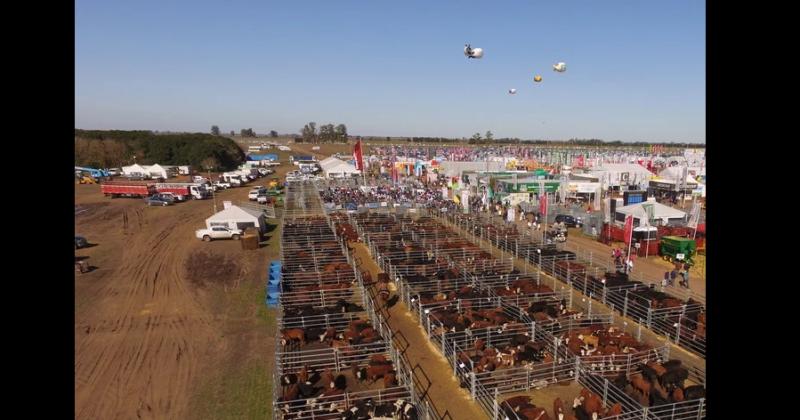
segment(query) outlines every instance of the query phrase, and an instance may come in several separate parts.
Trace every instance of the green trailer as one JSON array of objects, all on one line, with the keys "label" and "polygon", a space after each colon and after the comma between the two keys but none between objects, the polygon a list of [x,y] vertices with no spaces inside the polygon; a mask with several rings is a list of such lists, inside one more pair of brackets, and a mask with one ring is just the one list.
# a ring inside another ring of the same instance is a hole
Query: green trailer
[{"label": "green trailer", "polygon": [[665,236],[661,238],[660,245],[660,253],[664,259],[671,262],[676,261],[684,261],[690,266],[694,265],[693,258],[696,253],[696,244],[694,240],[682,237],[672,236]]}]

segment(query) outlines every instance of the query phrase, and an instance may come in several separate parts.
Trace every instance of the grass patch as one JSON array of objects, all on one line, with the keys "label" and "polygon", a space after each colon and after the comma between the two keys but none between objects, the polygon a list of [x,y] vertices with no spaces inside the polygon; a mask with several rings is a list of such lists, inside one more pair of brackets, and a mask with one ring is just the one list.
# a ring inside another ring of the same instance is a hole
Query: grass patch
[{"label": "grass patch", "polygon": [[192,405],[195,409],[189,418],[222,420],[229,419],[270,419],[272,415],[272,374],[271,369],[264,360],[254,359],[242,365],[236,365],[231,369],[219,373],[215,379],[195,394],[195,401]]}]

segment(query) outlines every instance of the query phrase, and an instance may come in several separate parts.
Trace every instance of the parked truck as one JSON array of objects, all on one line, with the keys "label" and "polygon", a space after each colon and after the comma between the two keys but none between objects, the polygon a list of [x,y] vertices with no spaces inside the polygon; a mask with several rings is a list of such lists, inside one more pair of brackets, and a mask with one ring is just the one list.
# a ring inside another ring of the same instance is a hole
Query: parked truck
[{"label": "parked truck", "polygon": [[183,201],[191,197],[195,199],[205,199],[210,197],[210,191],[207,189],[206,184],[200,183],[157,183],[156,188],[159,193],[171,193],[175,195],[179,201]]},{"label": "parked truck", "polygon": [[232,186],[237,187],[243,185],[243,183],[240,174],[239,174],[235,172],[227,172],[222,174],[222,179],[226,182],[230,183],[231,185]]},{"label": "parked truck", "polygon": [[150,196],[158,192],[154,183],[135,181],[109,181],[101,183],[101,191],[105,196],[109,196],[113,198],[124,196],[129,197],[139,197],[141,198]]}]

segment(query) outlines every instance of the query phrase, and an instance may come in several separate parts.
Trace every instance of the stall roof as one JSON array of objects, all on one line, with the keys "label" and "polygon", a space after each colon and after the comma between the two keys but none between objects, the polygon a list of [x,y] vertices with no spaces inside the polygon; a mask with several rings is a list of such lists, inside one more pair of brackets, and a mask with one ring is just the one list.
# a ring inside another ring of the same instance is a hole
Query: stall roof
[{"label": "stall roof", "polygon": [[616,213],[621,213],[627,215],[631,215],[639,219],[647,217],[647,212],[642,205],[649,204],[653,205],[653,215],[655,219],[671,219],[684,218],[687,213],[657,202],[652,202],[648,201],[648,202],[639,203],[622,207],[616,209]]}]

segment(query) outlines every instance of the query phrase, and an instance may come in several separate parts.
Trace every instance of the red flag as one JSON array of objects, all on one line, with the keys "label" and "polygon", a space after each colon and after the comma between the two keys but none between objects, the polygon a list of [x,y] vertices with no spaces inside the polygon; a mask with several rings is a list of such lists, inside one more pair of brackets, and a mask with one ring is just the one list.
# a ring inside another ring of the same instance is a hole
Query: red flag
[{"label": "red flag", "polygon": [[361,142],[360,140],[355,144],[353,154],[357,170],[362,171],[363,171],[363,158],[362,151]]},{"label": "red flag", "polygon": [[543,218],[547,215],[547,197],[546,192],[542,191],[541,193],[540,191],[540,212]]},{"label": "red flag", "polygon": [[633,218],[631,215],[627,216],[625,220],[624,231],[624,236],[625,244],[630,244],[632,239],[633,227]]}]

